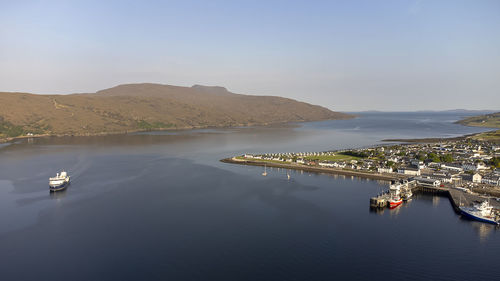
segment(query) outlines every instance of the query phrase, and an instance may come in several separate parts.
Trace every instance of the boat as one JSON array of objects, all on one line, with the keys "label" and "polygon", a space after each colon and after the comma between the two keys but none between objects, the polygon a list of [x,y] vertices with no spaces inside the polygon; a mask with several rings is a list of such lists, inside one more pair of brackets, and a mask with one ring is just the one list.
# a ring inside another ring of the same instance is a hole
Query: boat
[{"label": "boat", "polygon": [[473,206],[469,207],[459,207],[460,210],[462,214],[466,217],[479,221],[496,225],[500,225],[498,220],[493,212],[493,207],[491,206],[490,205],[488,201],[483,201],[482,203],[478,204],[474,204]]},{"label": "boat", "polygon": [[388,202],[390,208],[392,209],[402,204],[403,200],[401,197],[401,191],[400,193],[401,188],[401,184],[397,183],[393,183],[395,184],[391,184],[389,188],[389,192],[390,196]]},{"label": "boat", "polygon": [[411,200],[412,195],[413,195],[410,189],[405,189],[407,190],[403,193],[402,197],[403,201],[407,201]]},{"label": "boat", "polygon": [[401,197],[391,197],[388,202],[389,202],[389,207],[392,209],[397,207],[402,204],[403,200]]},{"label": "boat", "polygon": [[287,179],[290,180],[290,175],[287,171]]},{"label": "boat", "polygon": [[49,178],[49,190],[52,191],[58,191],[66,189],[70,182],[70,177],[64,170],[60,172],[62,173],[58,173],[57,172],[56,177],[53,177]]},{"label": "boat", "polygon": [[265,168],[263,174],[262,172],[262,176],[267,176],[267,173],[266,166],[264,166]]}]

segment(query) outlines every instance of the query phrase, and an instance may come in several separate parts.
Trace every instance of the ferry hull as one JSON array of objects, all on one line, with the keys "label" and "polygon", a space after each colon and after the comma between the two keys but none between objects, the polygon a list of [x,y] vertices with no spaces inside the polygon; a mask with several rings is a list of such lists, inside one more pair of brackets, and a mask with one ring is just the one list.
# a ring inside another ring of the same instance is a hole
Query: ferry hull
[{"label": "ferry hull", "polygon": [[491,219],[486,218],[477,216],[470,213],[462,209],[461,210],[461,214],[468,218],[478,221],[492,224],[496,225],[500,225],[499,224],[498,222]]},{"label": "ferry hull", "polygon": [[67,187],[70,183],[69,180],[68,182],[64,182],[63,184],[55,186],[50,186],[49,184],[49,190],[52,192],[61,191],[67,188]]}]

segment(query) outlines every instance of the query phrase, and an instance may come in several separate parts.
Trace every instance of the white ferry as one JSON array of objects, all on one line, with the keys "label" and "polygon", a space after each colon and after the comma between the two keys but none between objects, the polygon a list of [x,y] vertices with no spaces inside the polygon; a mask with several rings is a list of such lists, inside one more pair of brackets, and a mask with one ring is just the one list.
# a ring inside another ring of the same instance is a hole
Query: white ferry
[{"label": "white ferry", "polygon": [[67,172],[63,171],[62,170],[60,174],[58,173],[57,172],[56,177],[53,177],[49,178],[49,187],[50,191],[58,191],[63,190],[69,185],[70,181],[70,176],[68,176]]}]

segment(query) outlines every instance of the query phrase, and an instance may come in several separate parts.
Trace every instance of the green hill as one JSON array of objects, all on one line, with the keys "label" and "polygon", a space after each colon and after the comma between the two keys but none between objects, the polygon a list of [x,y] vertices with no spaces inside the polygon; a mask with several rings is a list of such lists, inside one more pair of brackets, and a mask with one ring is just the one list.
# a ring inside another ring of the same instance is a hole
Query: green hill
[{"label": "green hill", "polygon": [[[467,126],[487,127],[492,128],[500,128],[500,112],[484,115],[470,117],[459,121],[457,123]],[[474,139],[488,141],[500,143],[500,130],[492,131],[478,134],[473,136]]]},{"label": "green hill", "polygon": [[498,113],[494,113],[485,115],[475,116],[463,119],[464,120],[457,121],[457,123],[468,126],[488,127],[493,128],[500,128],[500,112],[496,112]]}]

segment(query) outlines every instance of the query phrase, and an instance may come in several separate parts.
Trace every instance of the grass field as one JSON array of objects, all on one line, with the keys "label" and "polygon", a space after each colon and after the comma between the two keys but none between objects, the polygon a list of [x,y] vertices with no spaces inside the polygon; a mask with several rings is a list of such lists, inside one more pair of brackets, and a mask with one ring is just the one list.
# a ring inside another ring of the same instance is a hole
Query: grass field
[{"label": "grass field", "polygon": [[458,123],[463,125],[470,126],[486,127],[495,128],[500,128],[500,112],[496,112],[498,113],[486,114],[488,115],[475,116],[471,117],[458,121]]},{"label": "grass field", "polygon": [[482,133],[474,136],[471,138],[478,140],[494,142],[500,143],[500,130],[496,130],[498,131],[488,132]]}]

